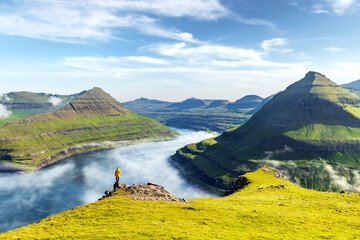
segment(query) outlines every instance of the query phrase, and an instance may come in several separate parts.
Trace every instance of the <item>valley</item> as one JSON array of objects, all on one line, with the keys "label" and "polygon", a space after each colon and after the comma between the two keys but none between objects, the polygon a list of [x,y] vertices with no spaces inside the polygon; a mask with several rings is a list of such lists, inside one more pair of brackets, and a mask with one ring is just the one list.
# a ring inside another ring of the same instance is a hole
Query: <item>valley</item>
[{"label": "valley", "polygon": [[[360,134],[359,96],[354,92],[341,87],[317,72],[309,72],[303,79],[291,85],[284,91],[277,94],[245,123],[239,127],[228,130],[218,137],[187,145],[176,152],[172,159],[188,172],[188,177],[209,185],[225,189],[228,183],[239,175],[259,168],[265,162],[280,169],[293,181],[304,187],[324,191],[339,191],[343,188],[349,188],[354,191],[360,190],[359,179],[360,162],[359,147]],[[343,180],[337,182],[337,178]]]}]

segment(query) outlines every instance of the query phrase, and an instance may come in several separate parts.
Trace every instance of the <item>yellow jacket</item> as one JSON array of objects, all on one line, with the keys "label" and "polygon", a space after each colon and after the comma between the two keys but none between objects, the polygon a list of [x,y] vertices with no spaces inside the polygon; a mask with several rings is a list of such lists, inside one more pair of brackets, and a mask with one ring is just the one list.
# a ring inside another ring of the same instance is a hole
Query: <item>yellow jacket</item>
[{"label": "yellow jacket", "polygon": [[115,172],[115,176],[118,177],[122,176],[121,175],[121,172],[119,168],[117,168]]}]

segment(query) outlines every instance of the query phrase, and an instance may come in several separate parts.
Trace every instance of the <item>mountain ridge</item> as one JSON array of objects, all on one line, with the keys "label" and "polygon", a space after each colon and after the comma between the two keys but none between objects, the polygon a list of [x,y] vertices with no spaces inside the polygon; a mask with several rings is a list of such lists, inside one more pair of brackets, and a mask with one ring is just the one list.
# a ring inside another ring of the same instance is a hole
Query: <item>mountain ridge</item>
[{"label": "mountain ridge", "polygon": [[255,113],[267,100],[255,95],[247,95],[232,103],[227,100],[219,99],[204,99],[190,98],[180,102],[167,102],[155,100],[151,100],[143,98],[128,102],[123,103],[126,107],[138,114],[156,119],[158,121],[169,126],[188,129],[222,132],[226,130],[237,126],[247,121],[253,113]]},{"label": "mountain ridge", "polygon": [[[219,188],[224,188],[228,182],[241,173],[245,173],[258,167],[264,162],[272,162],[282,166],[281,170],[285,170],[291,180],[300,179],[301,186],[322,190],[338,189],[332,182],[330,174],[324,164],[330,164],[337,169],[339,174],[345,174],[348,181],[353,182],[352,174],[357,174],[350,169],[360,169],[360,163],[358,159],[360,148],[360,119],[357,113],[359,109],[359,97],[334,83],[321,74],[314,72],[310,72],[302,79],[292,84],[285,90],[277,94],[258,111],[242,126],[228,130],[218,137],[187,145],[179,150],[171,159],[187,170],[189,177]],[[300,165],[302,169],[308,169],[308,176],[299,171]],[[314,176],[314,171],[322,172],[323,176]],[[311,177],[311,182],[305,179]]]},{"label": "mountain ridge", "polygon": [[133,113],[124,107],[116,100],[99,88],[94,88],[80,95],[74,100],[55,112],[36,115],[20,120],[8,123],[4,126],[0,128],[0,162],[27,171],[32,171],[43,167],[75,154],[114,147],[118,144],[129,144],[128,141],[134,142],[141,139],[156,140],[173,139],[178,133],[153,120]]}]

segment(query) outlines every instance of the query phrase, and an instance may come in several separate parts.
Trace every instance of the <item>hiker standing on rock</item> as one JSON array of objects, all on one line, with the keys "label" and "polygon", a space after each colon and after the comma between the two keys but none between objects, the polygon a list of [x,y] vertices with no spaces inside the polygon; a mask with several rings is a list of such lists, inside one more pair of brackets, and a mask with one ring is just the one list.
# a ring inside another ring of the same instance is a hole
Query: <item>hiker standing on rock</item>
[{"label": "hiker standing on rock", "polygon": [[118,166],[115,172],[116,182],[119,182],[119,179],[121,175],[121,172]]}]

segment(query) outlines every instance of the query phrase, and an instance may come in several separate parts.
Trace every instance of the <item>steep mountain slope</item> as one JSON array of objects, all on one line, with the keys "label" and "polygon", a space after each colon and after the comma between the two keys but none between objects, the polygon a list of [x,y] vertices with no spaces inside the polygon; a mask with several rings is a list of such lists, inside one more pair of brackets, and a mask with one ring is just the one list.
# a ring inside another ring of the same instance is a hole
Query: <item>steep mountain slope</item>
[{"label": "steep mountain slope", "polygon": [[240,190],[229,196],[221,198],[190,199],[191,203],[135,200],[125,189],[120,189],[112,197],[49,217],[38,222],[0,235],[0,239],[145,239],[307,239],[360,239],[360,195],[355,193],[328,193],[312,191],[299,187],[278,175],[276,170],[265,167],[254,172],[246,174],[242,179],[246,179],[249,183]]},{"label": "steep mountain slope", "polygon": [[187,145],[171,158],[187,170],[190,176],[205,183],[222,188],[237,175],[256,168],[265,161],[274,160],[280,160],[280,162],[271,161],[279,165],[293,180],[297,180],[305,187],[322,190],[337,189],[332,180],[330,171],[325,164],[329,163],[336,164],[334,168],[351,182],[355,181],[353,175],[358,173],[360,166],[359,155],[360,147],[359,143],[360,137],[360,110],[358,106],[360,102],[360,98],[356,95],[334,83],[321,74],[314,72],[309,72],[303,79],[291,85],[284,91],[277,94],[256,113],[252,116],[250,120],[240,127],[227,131],[217,138],[205,140],[199,143]]},{"label": "steep mountain slope", "polygon": [[9,116],[0,118],[0,127],[8,122],[14,121],[34,115],[43,113],[52,112],[56,111],[63,107],[82,93],[70,95],[49,94],[41,93],[35,93],[24,91],[20,92],[11,92],[0,96],[0,104],[9,112]]},{"label": "steep mountain slope", "polygon": [[167,102],[142,98],[132,101],[123,103],[125,107],[138,114],[152,118],[168,126],[198,130],[207,130],[222,132],[230,128],[236,127],[245,122],[258,110],[260,105],[265,103],[268,99],[263,99],[255,95],[250,95],[242,98],[231,104],[228,100],[208,100],[191,98],[178,103]]},{"label": "steep mountain slope", "polygon": [[132,141],[142,139],[166,139],[173,138],[177,133],[151,119],[137,115],[125,108],[113,98],[99,88],[94,88],[80,95],[74,100],[56,112],[35,115],[28,118],[8,123],[0,129],[0,157],[1,163],[5,163],[24,170],[29,171],[43,167],[69,156],[83,152],[111,147],[119,143],[117,141]]}]

